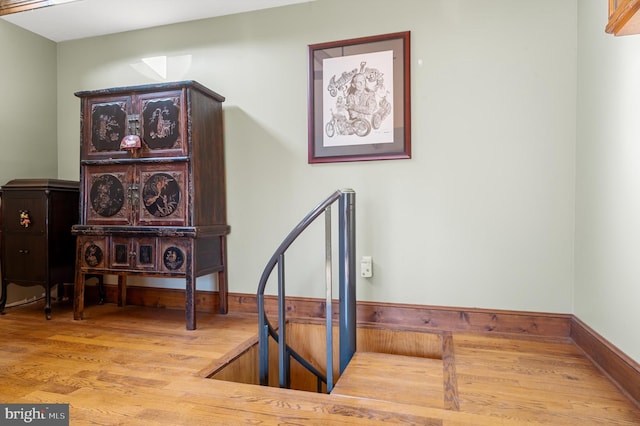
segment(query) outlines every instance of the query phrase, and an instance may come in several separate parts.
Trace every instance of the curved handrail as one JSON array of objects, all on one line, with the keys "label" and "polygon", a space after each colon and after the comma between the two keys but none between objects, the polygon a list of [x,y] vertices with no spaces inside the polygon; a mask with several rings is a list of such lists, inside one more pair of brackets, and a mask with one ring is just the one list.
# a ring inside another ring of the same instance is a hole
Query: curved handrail
[{"label": "curved handrail", "polygon": [[[325,383],[329,392],[333,385],[333,377],[329,370],[326,376],[303,358],[285,342],[284,333],[285,317],[284,308],[284,253],[309,225],[324,212],[330,216],[330,206],[339,200],[343,210],[340,223],[341,231],[341,254],[346,262],[341,262],[340,267],[350,270],[341,274],[341,289],[349,287],[351,291],[341,290],[341,300],[343,293],[352,302],[341,301],[341,331],[344,322],[347,334],[354,334],[345,340],[345,359],[349,360],[355,350],[355,319],[350,311],[355,311],[355,294],[354,279],[355,263],[353,257],[355,253],[354,224],[355,219],[353,214],[355,194],[352,189],[336,191],[319,204],[297,224],[282,242],[267,263],[260,279],[257,292],[258,302],[259,330],[260,384],[268,386],[268,338],[271,337],[278,343],[279,351],[280,387],[289,387],[289,356],[293,357],[305,368],[317,377],[319,392],[321,382]],[[277,264],[279,268],[278,290],[279,310],[279,326],[282,337],[278,334],[266,315],[264,304],[264,293],[268,280]],[[327,312],[328,331],[327,342],[327,348],[332,347],[330,308]],[[332,368],[333,361],[327,359],[327,369]],[[351,239],[344,235],[349,233],[346,229],[351,227]],[[341,348],[341,369],[342,365],[343,352]],[[327,302],[330,306],[330,292]],[[350,326],[346,326],[346,322],[351,322]]]},{"label": "curved handrail", "polygon": [[318,216],[324,212],[328,206],[332,204],[339,199],[343,191],[337,190],[315,208],[303,219],[296,226],[288,235],[279,246],[267,264],[260,279],[257,294],[263,294],[269,277],[274,268],[278,262],[278,259],[297,238]]}]

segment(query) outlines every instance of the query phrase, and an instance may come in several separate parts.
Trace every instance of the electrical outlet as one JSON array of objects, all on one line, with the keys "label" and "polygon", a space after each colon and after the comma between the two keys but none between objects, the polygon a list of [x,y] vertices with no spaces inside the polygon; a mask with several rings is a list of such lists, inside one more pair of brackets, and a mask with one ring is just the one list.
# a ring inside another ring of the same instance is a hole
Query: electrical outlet
[{"label": "electrical outlet", "polygon": [[371,256],[363,256],[361,260],[361,277],[366,278],[372,277],[373,273],[372,268],[372,260]]}]

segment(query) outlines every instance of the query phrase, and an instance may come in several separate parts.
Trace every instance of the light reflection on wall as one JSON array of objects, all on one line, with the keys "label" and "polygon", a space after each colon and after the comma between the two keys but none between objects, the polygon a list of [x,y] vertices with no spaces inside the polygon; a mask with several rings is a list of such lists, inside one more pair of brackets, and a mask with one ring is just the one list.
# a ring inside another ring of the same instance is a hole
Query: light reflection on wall
[{"label": "light reflection on wall", "polygon": [[159,82],[180,80],[184,79],[191,67],[192,59],[192,55],[188,54],[187,55],[169,56],[159,56],[142,58],[139,62],[129,64],[132,68],[142,75],[148,78]]}]

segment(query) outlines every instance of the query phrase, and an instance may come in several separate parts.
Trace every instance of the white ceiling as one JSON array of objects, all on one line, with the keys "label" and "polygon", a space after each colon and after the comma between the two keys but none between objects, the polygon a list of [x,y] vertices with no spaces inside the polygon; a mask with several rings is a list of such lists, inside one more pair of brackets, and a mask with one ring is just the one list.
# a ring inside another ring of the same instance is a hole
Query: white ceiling
[{"label": "white ceiling", "polygon": [[79,0],[71,2],[7,15],[0,18],[56,42],[84,38],[201,19],[312,1],[314,0]]}]

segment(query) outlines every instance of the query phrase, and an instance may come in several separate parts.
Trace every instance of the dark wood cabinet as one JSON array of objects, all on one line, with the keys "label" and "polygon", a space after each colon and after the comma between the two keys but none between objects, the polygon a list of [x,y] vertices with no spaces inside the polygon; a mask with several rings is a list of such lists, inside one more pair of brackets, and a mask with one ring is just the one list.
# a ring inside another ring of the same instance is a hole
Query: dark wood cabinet
[{"label": "dark wood cabinet", "polygon": [[118,304],[126,304],[126,276],[134,275],[184,278],[186,283],[185,309],[187,329],[196,329],[195,283],[198,276],[217,273],[220,313],[227,312],[226,239],[230,229],[226,222],[226,193],[222,115],[223,97],[194,81],[115,88],[75,93],[81,100],[81,151],[80,166],[81,194],[80,223],[73,227],[73,234],[77,236],[76,269],[77,273],[74,302],[74,319],[82,319],[84,307],[84,278],[90,274],[118,275]]},{"label": "dark wood cabinet", "polygon": [[7,288],[10,283],[22,286],[42,286],[45,290],[45,314],[48,320],[51,316],[51,291],[53,287],[74,282],[75,239],[71,233],[72,226],[78,222],[79,182],[50,179],[17,179],[7,182],[1,189],[2,239],[1,247],[2,293],[0,300],[0,311],[4,311],[7,299]]}]

